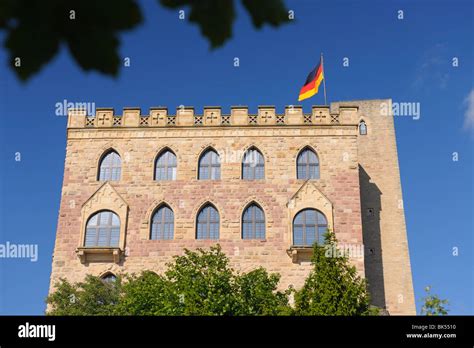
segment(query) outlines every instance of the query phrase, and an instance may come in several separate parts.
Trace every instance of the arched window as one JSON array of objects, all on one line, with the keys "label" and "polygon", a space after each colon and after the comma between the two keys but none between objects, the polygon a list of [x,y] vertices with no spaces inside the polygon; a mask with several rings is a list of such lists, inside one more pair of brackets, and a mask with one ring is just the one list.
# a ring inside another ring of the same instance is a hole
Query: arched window
[{"label": "arched window", "polygon": [[328,227],[326,218],[320,211],[313,209],[304,209],[295,216],[293,223],[293,245],[300,246],[312,246],[316,242],[321,245],[324,241],[324,235],[326,232]]},{"label": "arched window", "polygon": [[252,204],[246,208],[243,214],[242,221],[242,239],[265,239],[265,218],[263,210],[256,204]]},{"label": "arched window", "polygon": [[160,154],[156,160],[155,165],[155,180],[176,180],[177,160],[176,156],[173,152],[169,150],[165,150]]},{"label": "arched window", "polygon": [[173,239],[174,235],[174,214],[171,208],[166,205],[163,205],[157,209],[152,218],[150,239],[155,240],[169,240]]},{"label": "arched window", "polygon": [[243,159],[242,168],[242,178],[246,180],[253,180],[264,179],[264,157],[256,148],[252,148],[245,152]]},{"label": "arched window", "polygon": [[209,204],[202,208],[198,214],[197,219],[197,230],[196,239],[219,239],[219,214],[216,208]]},{"label": "arched window", "polygon": [[102,158],[100,162],[98,180],[103,181],[115,181],[120,180],[121,174],[121,159],[117,152],[111,151],[106,154]]},{"label": "arched window", "polygon": [[297,179],[319,179],[320,175],[319,168],[319,161],[317,156],[315,152],[309,148],[304,148],[300,153],[297,158]]},{"label": "arched window", "polygon": [[111,211],[101,211],[91,216],[87,222],[84,245],[86,247],[119,247],[120,227],[120,220],[118,216]]},{"label": "arched window", "polygon": [[362,135],[367,135],[367,127],[365,122],[363,121],[362,120],[359,124],[359,134]]},{"label": "arched window", "polygon": [[117,277],[112,273],[107,273],[101,277],[101,280],[106,283],[114,283],[117,279]]},{"label": "arched window", "polygon": [[213,149],[209,149],[200,156],[199,163],[199,168],[198,179],[203,180],[216,180],[220,179],[220,159],[218,154]]}]

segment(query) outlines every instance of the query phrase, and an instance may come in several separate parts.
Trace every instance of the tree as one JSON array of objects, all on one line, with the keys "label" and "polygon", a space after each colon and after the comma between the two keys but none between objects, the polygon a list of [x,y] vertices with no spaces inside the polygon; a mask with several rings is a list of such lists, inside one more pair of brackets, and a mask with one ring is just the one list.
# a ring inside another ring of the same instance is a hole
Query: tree
[{"label": "tree", "polygon": [[445,306],[449,304],[449,301],[445,299],[440,299],[439,296],[431,294],[431,286],[427,286],[425,289],[426,295],[423,299],[423,303],[420,314],[430,316],[447,315],[449,310]]},{"label": "tree", "polygon": [[178,295],[180,299],[181,314],[186,315],[230,315],[236,312],[236,305],[234,289],[234,285],[235,277],[231,268],[230,268],[228,259],[219,246],[212,246],[209,251],[198,249],[195,251],[185,250],[184,256],[176,256],[173,263],[169,264],[164,276],[169,280],[172,285],[172,292]]},{"label": "tree", "polygon": [[63,278],[55,285],[56,291],[48,296],[46,301],[53,309],[47,313],[50,315],[113,315],[115,311],[115,305],[120,301],[121,283],[121,278],[119,277],[113,282],[106,282],[99,278],[94,276],[88,275],[83,282],[72,284]]},{"label": "tree", "polygon": [[[61,45],[66,45],[77,64],[85,71],[94,70],[110,76],[117,76],[121,60],[118,51],[120,42],[119,35],[122,31],[134,29],[141,23],[143,18],[137,0],[47,0],[0,0],[0,30],[6,32],[4,46],[9,53],[10,66],[21,80],[25,81],[35,74],[57,54]],[[203,36],[208,39],[212,48],[219,47],[232,37],[232,28],[235,17],[234,0],[159,0],[162,6],[172,9],[190,9],[190,14],[185,16],[190,22],[198,25]],[[289,21],[289,15],[282,0],[242,0],[242,4],[251,17],[253,25],[258,29],[265,24],[278,26]]]},{"label": "tree", "polygon": [[[378,315],[378,309],[369,307],[369,298],[365,282],[357,274],[355,267],[350,265],[347,256],[328,255],[328,250],[335,250],[336,240],[333,233],[327,233],[324,245],[314,245],[313,268],[300,291],[294,291],[291,287],[285,291],[278,291],[280,275],[275,273],[269,273],[261,267],[246,273],[240,273],[231,268],[228,257],[223,253],[219,244],[207,250],[199,249],[192,251],[185,249],[184,255],[174,257],[162,276],[150,271],[119,276],[115,282],[106,282],[89,274],[82,283],[72,284],[63,279],[55,285],[56,291],[48,296],[49,315],[188,315],[209,316],[232,315],[240,316],[247,315]],[[295,292],[295,308],[289,306],[289,295]]]},{"label": "tree", "polygon": [[237,308],[236,315],[288,315],[293,312],[288,302],[288,298],[292,291],[292,288],[282,292],[276,290],[280,279],[280,274],[269,274],[264,268],[260,267],[250,272],[237,277],[236,282],[236,292]]},{"label": "tree", "polygon": [[298,315],[345,315],[349,316],[360,315],[371,315],[376,314],[374,310],[369,307],[369,296],[365,280],[361,279],[357,274],[355,267],[350,265],[348,258],[344,253],[334,253],[336,249],[337,241],[333,232],[328,231],[325,237],[325,241],[323,245],[315,244],[313,248],[314,253],[312,259],[313,268],[305,282],[301,290],[297,291],[295,297],[295,313]]},{"label": "tree", "polygon": [[182,314],[182,309],[176,294],[173,293],[170,283],[162,276],[150,271],[145,271],[138,275],[133,275],[127,276],[122,289],[122,295],[119,302],[114,310],[114,314],[121,315],[145,315],[143,316],[158,315],[164,316],[171,315],[177,315]]},{"label": "tree", "polygon": [[[55,292],[48,297],[47,301],[50,306],[49,315],[268,315],[289,314],[288,292],[276,291],[280,277],[276,274],[268,274],[265,269],[259,268],[247,273],[239,274],[230,267],[228,259],[218,244],[208,250],[198,249],[194,251],[185,250],[184,255],[175,257],[162,276],[146,270],[138,275],[127,275],[113,283],[105,283],[98,278],[89,275],[84,282],[72,285],[64,279],[59,283]],[[72,303],[69,298],[77,299]]]}]

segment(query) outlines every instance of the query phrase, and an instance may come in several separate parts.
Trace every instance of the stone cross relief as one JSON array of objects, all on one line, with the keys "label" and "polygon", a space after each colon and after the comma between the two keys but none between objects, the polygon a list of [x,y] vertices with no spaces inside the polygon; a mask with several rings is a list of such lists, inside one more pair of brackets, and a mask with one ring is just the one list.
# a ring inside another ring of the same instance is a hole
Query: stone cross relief
[{"label": "stone cross relief", "polygon": [[316,115],[316,119],[322,121],[326,118],[326,115],[323,115],[322,111],[319,111],[319,115]]},{"label": "stone cross relief", "polygon": [[152,116],[152,123],[154,124],[158,124],[158,120],[162,120],[164,118],[161,115],[161,113],[156,113],[156,114]]},{"label": "stone cross relief", "polygon": [[267,111],[264,112],[266,113],[262,116],[260,117],[265,120],[264,121],[266,124],[267,120],[267,119],[271,119],[272,117],[270,114],[269,116]]},{"label": "stone cross relief", "polygon": [[215,113],[213,112],[211,112],[210,115],[207,116],[207,119],[210,120],[210,123],[213,123],[213,120],[219,118],[213,114]]},{"label": "stone cross relief", "polygon": [[100,125],[104,125],[106,121],[108,121],[111,119],[106,115],[108,114],[101,114],[98,118],[99,123],[100,121]]}]

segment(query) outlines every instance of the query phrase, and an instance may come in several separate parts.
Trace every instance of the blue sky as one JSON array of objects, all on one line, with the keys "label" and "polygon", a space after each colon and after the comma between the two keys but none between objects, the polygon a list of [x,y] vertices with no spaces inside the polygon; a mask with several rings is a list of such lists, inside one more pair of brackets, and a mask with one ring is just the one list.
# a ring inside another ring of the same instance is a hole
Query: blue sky
[{"label": "blue sky", "polygon": [[[467,99],[473,89],[474,5],[469,1],[286,1],[287,7],[295,12],[295,21],[277,29],[266,27],[256,32],[240,4],[231,40],[218,50],[210,50],[208,42],[201,36],[197,27],[178,19],[177,10],[165,10],[154,1],[140,1],[145,22],[136,30],[121,35],[121,56],[130,57],[131,67],[123,68],[116,80],[93,72],[84,72],[77,67],[66,48],[26,84],[20,83],[8,68],[6,51],[0,48],[0,243],[39,244],[39,255],[37,263],[24,259],[0,259],[0,314],[43,314],[45,307],[44,301],[48,290],[63,172],[65,150],[66,118],[55,115],[55,104],[64,100],[75,102],[94,102],[97,107],[114,107],[118,115],[125,106],[140,106],[145,113],[150,106],[166,105],[172,110],[179,105],[194,105],[199,112],[204,105],[221,105],[226,113],[231,105],[244,104],[253,112],[259,104],[273,104],[281,112],[286,104],[297,104],[298,92],[307,75],[319,59],[320,52],[324,52],[328,101],[389,98],[396,102],[418,102],[422,107],[419,121],[407,116],[395,119],[414,284],[418,310],[424,287],[431,284],[434,293],[450,300],[451,314],[474,314],[473,234],[474,122],[474,93]],[[324,100],[321,94],[302,103],[306,113],[312,104],[323,104]],[[459,67],[452,67],[452,57],[459,57]],[[404,10],[404,20],[398,20],[398,10]],[[239,57],[240,67],[233,67],[234,57]],[[343,57],[349,58],[349,67],[343,67]],[[21,153],[21,161],[15,161],[16,152]],[[457,257],[452,254],[455,247],[460,251]],[[453,152],[458,153],[458,161],[453,161]]]}]

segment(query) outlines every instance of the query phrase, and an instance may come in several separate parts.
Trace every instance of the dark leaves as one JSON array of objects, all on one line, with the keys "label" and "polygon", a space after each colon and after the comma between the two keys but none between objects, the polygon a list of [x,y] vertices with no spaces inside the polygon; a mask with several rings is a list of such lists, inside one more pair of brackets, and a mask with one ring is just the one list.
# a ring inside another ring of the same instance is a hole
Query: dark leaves
[{"label": "dark leaves", "polygon": [[[234,0],[202,0],[198,1],[190,0],[159,0],[163,6],[175,9],[180,8],[187,5],[191,7],[189,21],[196,23],[199,27],[203,36],[209,40],[212,48],[220,47],[226,41],[232,37],[232,27],[235,19]],[[242,0],[244,7],[248,11],[253,23],[255,27],[261,28],[266,22],[274,27],[289,21],[288,13],[282,0]]]},{"label": "dark leaves", "polygon": [[254,27],[260,28],[266,23],[267,23],[273,26],[278,26],[285,23],[289,21],[288,11],[285,7],[283,0],[242,0],[243,4],[249,13],[251,17]]},{"label": "dark leaves", "polygon": [[[6,31],[5,47],[9,53],[10,65],[21,80],[26,81],[54,58],[62,44],[66,44],[78,65],[84,70],[95,70],[108,75],[117,76],[121,64],[118,49],[120,44],[119,35],[121,31],[135,28],[143,20],[136,0],[78,0],[0,0],[0,29]],[[159,0],[163,6],[174,9],[190,6],[189,21],[198,25],[203,36],[208,39],[212,48],[220,47],[231,37],[235,15],[234,0]],[[255,27],[260,28],[265,24],[276,26],[288,22],[288,13],[282,0],[242,0],[244,7],[248,12]]]},{"label": "dark leaves", "polygon": [[200,1],[186,0],[160,0],[161,4],[166,7],[173,8],[180,8],[186,5],[190,6],[190,10],[189,21],[197,24],[201,31],[202,35],[208,39],[213,49],[220,46],[228,39],[232,37],[232,26],[235,18],[235,14],[233,0],[204,0]]},{"label": "dark leaves", "polygon": [[[36,73],[56,55],[61,43],[66,43],[79,66],[85,70],[93,69],[113,76],[117,75],[120,62],[118,51],[119,42],[118,35],[120,31],[133,28],[141,22],[140,10],[135,0],[73,0],[69,1],[55,0],[44,1],[38,0],[0,0],[0,27],[7,31],[5,46],[9,52],[10,64],[21,80],[26,80]],[[15,60],[18,56],[21,60],[21,66],[15,66]]]}]

